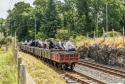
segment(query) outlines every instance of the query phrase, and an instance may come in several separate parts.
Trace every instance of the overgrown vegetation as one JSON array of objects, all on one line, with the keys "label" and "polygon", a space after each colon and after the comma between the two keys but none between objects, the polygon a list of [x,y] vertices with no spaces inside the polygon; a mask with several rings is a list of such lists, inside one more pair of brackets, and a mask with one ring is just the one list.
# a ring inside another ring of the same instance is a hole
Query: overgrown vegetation
[{"label": "overgrown vegetation", "polygon": [[9,49],[7,52],[2,49],[0,49],[0,84],[17,84],[17,69],[15,61],[13,57],[12,50],[13,49]]},{"label": "overgrown vegetation", "polygon": [[105,33],[104,34],[103,36],[112,37],[116,37],[121,36],[121,33],[119,32],[114,31]]},{"label": "overgrown vegetation", "polygon": [[60,29],[58,30],[57,31],[56,38],[64,40],[70,38],[70,35],[67,29]]},{"label": "overgrown vegetation", "polygon": [[1,37],[0,40],[0,48],[4,45],[8,46],[12,41],[11,37]]},{"label": "overgrown vegetation", "polygon": [[115,37],[110,37],[100,38],[90,39],[82,40],[79,42],[77,42],[78,47],[79,45],[78,52],[80,52],[81,56],[81,58],[87,58],[85,57],[93,59],[96,62],[98,62],[103,64],[116,66],[117,65],[121,67],[125,67],[125,42],[123,37],[122,36],[119,36]]}]

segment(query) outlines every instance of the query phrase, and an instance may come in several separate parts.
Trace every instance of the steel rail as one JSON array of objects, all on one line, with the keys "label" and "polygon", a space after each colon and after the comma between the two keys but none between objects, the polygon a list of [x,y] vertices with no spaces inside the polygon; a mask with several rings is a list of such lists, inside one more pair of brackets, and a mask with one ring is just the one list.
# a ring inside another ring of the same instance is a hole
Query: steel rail
[{"label": "steel rail", "polygon": [[94,70],[99,70],[112,75],[117,76],[121,78],[125,79],[125,72],[123,71],[118,70],[107,67],[96,64],[91,63],[83,61],[76,64],[84,66],[91,68],[96,69]]},{"label": "steel rail", "polygon": [[83,74],[75,71],[71,71],[73,72],[66,72],[65,75],[66,76],[82,84],[106,84],[98,80]]}]

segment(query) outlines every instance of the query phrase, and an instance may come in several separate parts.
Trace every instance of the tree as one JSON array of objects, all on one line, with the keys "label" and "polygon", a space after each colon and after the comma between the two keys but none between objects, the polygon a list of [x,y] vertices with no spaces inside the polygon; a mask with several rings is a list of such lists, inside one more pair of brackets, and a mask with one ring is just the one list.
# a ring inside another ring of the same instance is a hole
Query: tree
[{"label": "tree", "polygon": [[35,17],[34,17],[36,20],[36,32],[37,34],[40,30],[42,33],[41,29],[44,24],[43,25],[44,17],[45,13],[47,9],[48,0],[35,0],[34,3],[35,7],[34,12],[33,12]]},{"label": "tree", "polygon": [[84,33],[89,32],[90,34],[92,30],[93,31],[92,23],[91,14],[90,16],[91,12],[90,14],[92,5],[92,0],[78,0],[77,5],[77,6],[79,17],[85,17],[82,19],[85,19],[85,23],[83,23],[84,25],[83,29],[84,27]]},{"label": "tree", "polygon": [[61,28],[63,29],[58,29],[57,31],[56,38],[64,40],[68,40],[66,39],[70,38],[70,35],[67,29]]},{"label": "tree", "polygon": [[5,25],[7,28],[8,33],[14,35],[14,32],[17,32],[18,39],[21,40],[30,39],[34,39],[35,33],[35,22],[36,24],[36,35],[39,39],[40,38],[46,37],[53,38],[57,35],[58,31],[63,29],[68,31],[68,32],[70,36],[85,35],[87,34],[92,37],[95,31],[98,37],[99,35],[102,36],[103,28],[106,30],[106,5],[107,3],[107,7],[108,15],[107,13],[108,21],[108,28],[110,32],[113,29],[115,29],[115,31],[121,31],[122,28],[124,24],[123,20],[124,22],[125,7],[121,1],[123,0],[64,0],[63,2],[59,0],[35,0],[34,3],[34,7],[31,7],[30,4],[22,2],[20,2],[16,3],[13,9],[8,11],[9,14],[5,22],[6,23]]},{"label": "tree", "polygon": [[32,27],[34,26],[30,24],[32,24],[32,18],[30,17],[33,17],[32,12],[32,6],[31,8],[30,4],[22,2],[17,2],[19,3],[16,3],[13,9],[9,11],[9,16],[7,18],[7,22],[11,28],[10,31],[12,31],[12,35],[14,35],[16,31],[17,35],[17,36],[19,40],[23,40],[28,39],[28,38],[30,27]]},{"label": "tree", "polygon": [[110,30],[115,29],[117,31],[121,30],[121,28],[120,21],[122,17],[125,12],[125,7],[121,1],[119,0],[107,0],[108,8],[108,13],[109,27],[109,31],[112,31]]},{"label": "tree", "polygon": [[54,38],[56,33],[57,28],[60,26],[59,22],[60,24],[59,19],[56,9],[56,6],[54,0],[49,0],[48,5],[46,12],[44,16],[44,20],[43,24],[44,24],[42,27],[42,29],[46,36],[47,35],[49,37]]}]

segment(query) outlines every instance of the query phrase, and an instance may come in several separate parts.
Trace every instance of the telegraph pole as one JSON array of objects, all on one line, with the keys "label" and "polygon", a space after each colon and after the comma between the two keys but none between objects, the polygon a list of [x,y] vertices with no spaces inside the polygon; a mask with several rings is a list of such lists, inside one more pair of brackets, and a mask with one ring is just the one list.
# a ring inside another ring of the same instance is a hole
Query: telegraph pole
[{"label": "telegraph pole", "polygon": [[[124,39],[125,33],[124,35],[125,29],[124,28],[125,28],[124,24],[125,26],[125,14],[123,14],[123,21],[122,19],[123,26],[123,45],[124,43]],[[123,0],[123,5],[125,5],[125,0]]]},{"label": "telegraph pole", "polygon": [[36,21],[36,13],[34,17],[35,23],[35,47],[36,45],[36,30],[37,26]]},{"label": "telegraph pole", "polygon": [[98,26],[98,14],[97,12],[96,23],[96,34],[97,32],[96,37],[100,36],[99,35],[99,31]]},{"label": "telegraph pole", "polygon": [[108,32],[108,3],[106,3],[106,32]]},{"label": "telegraph pole", "polygon": [[36,26],[37,28],[36,21],[36,15],[34,21],[35,19],[35,41],[36,39]]},{"label": "telegraph pole", "polygon": [[12,28],[11,19],[9,19],[9,23],[10,29],[10,36],[12,36]]}]

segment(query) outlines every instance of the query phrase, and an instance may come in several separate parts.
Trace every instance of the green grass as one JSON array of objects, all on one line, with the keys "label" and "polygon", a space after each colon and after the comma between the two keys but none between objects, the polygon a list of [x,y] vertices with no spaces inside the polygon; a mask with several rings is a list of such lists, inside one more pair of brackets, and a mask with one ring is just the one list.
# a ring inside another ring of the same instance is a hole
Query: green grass
[{"label": "green grass", "polygon": [[45,64],[41,61],[30,55],[22,52],[19,53],[23,60],[27,65],[28,71],[29,73],[33,78],[36,83],[37,84],[66,84],[64,79],[54,70],[50,67]]},{"label": "green grass", "polygon": [[17,84],[17,71],[16,64],[13,57],[12,50],[13,49],[10,49],[6,52],[0,49],[0,84]]}]

